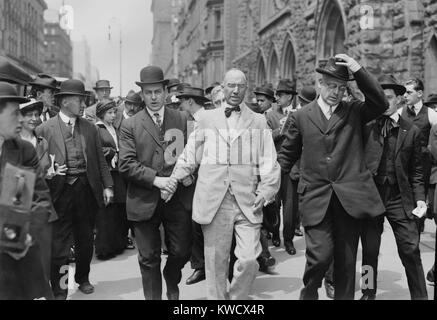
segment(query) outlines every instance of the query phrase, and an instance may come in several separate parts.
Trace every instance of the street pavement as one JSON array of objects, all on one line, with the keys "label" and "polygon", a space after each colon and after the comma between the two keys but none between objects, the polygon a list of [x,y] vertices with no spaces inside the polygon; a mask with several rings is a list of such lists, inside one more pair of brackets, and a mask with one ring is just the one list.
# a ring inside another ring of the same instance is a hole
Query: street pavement
[{"label": "street pavement", "polygon": [[[144,300],[141,277],[137,259],[137,250],[127,251],[122,255],[112,260],[104,262],[94,260],[91,267],[90,281],[95,287],[95,294],[87,296],[78,291],[71,271],[69,283],[70,290],[69,300]],[[304,238],[295,238],[295,244],[298,254],[290,257],[284,249],[271,247],[271,253],[276,259],[277,263],[270,274],[259,273],[254,284],[251,299],[256,300],[298,300],[303,285],[302,281],[305,265],[305,243]],[[386,222],[382,242],[379,263],[378,288],[377,300],[409,300],[410,298],[404,269],[398,255],[395,240],[390,225]],[[427,220],[424,234],[422,235],[421,252],[425,275],[432,266],[434,262],[435,232],[435,225],[433,221]],[[189,262],[183,270],[183,276],[180,288],[180,299],[185,300],[206,300],[206,295],[205,281],[191,286],[184,285],[186,280],[192,273]],[[357,279],[355,300],[361,297],[359,282],[361,263],[361,247],[358,252],[357,267]],[[320,300],[328,300],[323,285],[319,292]],[[428,284],[429,299],[433,299],[434,288]],[[163,297],[165,297],[165,284],[163,280]],[[167,258],[162,256],[162,266]],[[74,271],[74,263],[70,268]]]}]

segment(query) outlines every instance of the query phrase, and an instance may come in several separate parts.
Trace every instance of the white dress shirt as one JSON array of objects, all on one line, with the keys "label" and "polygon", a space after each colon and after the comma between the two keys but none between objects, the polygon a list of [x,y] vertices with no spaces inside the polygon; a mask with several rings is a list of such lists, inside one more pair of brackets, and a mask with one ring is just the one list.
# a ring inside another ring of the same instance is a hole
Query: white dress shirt
[{"label": "white dress shirt", "polygon": [[147,110],[149,114],[153,120],[156,125],[158,125],[157,122],[157,118],[156,120],[155,114],[158,113],[160,117],[161,122],[161,126],[163,125],[164,121],[165,107],[163,107],[158,111],[153,111],[146,107]]},{"label": "white dress shirt", "polygon": [[[428,108],[428,118],[431,125],[432,126],[436,125],[437,123],[437,112],[430,108]],[[414,113],[415,111],[416,116],[419,114],[423,107],[425,107],[422,100],[413,106]],[[403,109],[404,108],[401,108],[397,110],[399,114],[402,115]],[[407,108],[412,108],[409,106],[407,106]]]},{"label": "white dress shirt", "polygon": [[123,110],[123,118],[126,120],[130,118],[130,117],[126,112],[126,110]]},{"label": "white dress shirt", "polygon": [[60,110],[59,115],[61,119],[67,126],[68,128],[70,123],[72,124],[72,133],[73,135],[75,124],[77,119],[75,118],[71,118],[66,115],[61,111]]},{"label": "white dress shirt", "polygon": [[[240,110],[240,112],[232,112],[230,117],[228,118],[227,119],[228,129],[232,130],[236,130],[237,129],[239,120],[241,116],[241,112],[242,111],[244,107],[241,105],[240,106],[241,111]],[[225,106],[225,110],[226,108],[230,108],[232,109],[236,107],[230,105],[226,103]]]},{"label": "white dress shirt", "polygon": [[327,104],[322,98],[323,97],[319,97],[318,101],[317,101],[323,113],[327,119],[328,120],[330,120],[331,117],[334,113],[338,106],[338,104],[332,107]]}]

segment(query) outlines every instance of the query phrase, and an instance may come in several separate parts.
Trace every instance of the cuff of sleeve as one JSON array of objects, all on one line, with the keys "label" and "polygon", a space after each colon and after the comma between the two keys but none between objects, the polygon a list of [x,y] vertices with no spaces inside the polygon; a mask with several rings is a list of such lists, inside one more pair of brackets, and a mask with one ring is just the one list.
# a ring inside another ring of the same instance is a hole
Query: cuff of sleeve
[{"label": "cuff of sleeve", "polygon": [[355,73],[359,71],[362,67],[357,61],[354,61],[350,67],[350,70],[353,72],[351,73]]}]

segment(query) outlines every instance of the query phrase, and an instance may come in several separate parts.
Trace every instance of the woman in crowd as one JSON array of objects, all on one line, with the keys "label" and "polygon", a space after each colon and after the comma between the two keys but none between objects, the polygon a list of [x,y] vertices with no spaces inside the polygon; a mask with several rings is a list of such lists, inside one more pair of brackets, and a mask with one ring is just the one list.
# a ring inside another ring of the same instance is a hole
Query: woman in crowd
[{"label": "woman in crowd", "polygon": [[118,165],[119,145],[117,131],[113,125],[116,118],[117,107],[114,101],[107,101],[103,102],[99,102],[96,107],[96,115],[99,120],[96,124],[98,128],[104,155],[109,166],[114,183],[114,202],[107,207],[100,210],[97,215],[96,224],[97,231],[95,245],[97,258],[100,260],[108,260],[122,253],[126,247],[127,241],[125,232],[127,224],[126,207],[126,189],[125,184],[118,171]]}]

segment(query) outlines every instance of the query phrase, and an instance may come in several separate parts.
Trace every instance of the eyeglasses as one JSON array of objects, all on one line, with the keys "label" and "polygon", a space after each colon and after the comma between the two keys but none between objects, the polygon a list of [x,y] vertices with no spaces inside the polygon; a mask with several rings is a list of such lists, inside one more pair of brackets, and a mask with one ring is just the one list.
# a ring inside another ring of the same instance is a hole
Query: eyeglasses
[{"label": "eyeglasses", "polygon": [[246,84],[227,83],[226,86],[231,89],[234,89],[238,87],[239,90],[242,90],[248,87],[247,86]]}]

